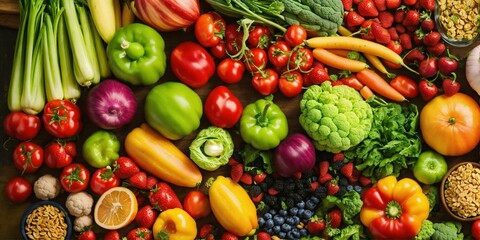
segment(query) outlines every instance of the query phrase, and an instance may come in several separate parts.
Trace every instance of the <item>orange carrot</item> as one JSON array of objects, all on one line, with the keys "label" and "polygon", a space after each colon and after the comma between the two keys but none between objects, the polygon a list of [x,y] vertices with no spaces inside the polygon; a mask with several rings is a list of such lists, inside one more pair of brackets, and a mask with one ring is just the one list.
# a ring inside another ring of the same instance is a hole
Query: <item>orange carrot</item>
[{"label": "orange carrot", "polygon": [[336,55],[347,58],[348,56],[348,52],[349,54],[350,50],[340,49],[328,49],[330,50],[326,50]]},{"label": "orange carrot", "polygon": [[366,69],[357,73],[357,77],[363,84],[367,86],[372,90],[382,96],[391,100],[401,102],[407,100],[404,96],[391,86],[379,75],[374,71],[370,69]]},{"label": "orange carrot", "polygon": [[324,49],[319,48],[315,48],[313,51],[313,55],[315,59],[316,59],[320,62],[331,67],[342,70],[348,70],[352,72],[358,72],[367,68],[369,66],[365,63],[357,60],[349,59],[345,57],[339,56],[335,54]]},{"label": "orange carrot", "polygon": [[361,91],[359,91],[362,97],[366,100],[373,96],[374,96],[374,94],[371,89],[367,86],[363,86],[360,90]]}]

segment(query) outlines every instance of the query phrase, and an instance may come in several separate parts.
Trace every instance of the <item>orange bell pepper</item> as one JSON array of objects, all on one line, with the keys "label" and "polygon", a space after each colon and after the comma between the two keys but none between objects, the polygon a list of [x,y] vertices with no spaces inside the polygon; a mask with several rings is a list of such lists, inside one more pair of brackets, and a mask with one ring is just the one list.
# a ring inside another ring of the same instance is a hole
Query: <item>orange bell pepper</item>
[{"label": "orange bell pepper", "polygon": [[125,148],[127,153],[140,168],[163,180],[176,185],[186,187],[194,187],[201,183],[202,179],[202,175],[198,167],[194,164],[192,160],[188,157],[169,140],[144,123],[141,126],[134,129],[126,136],[125,143]]},{"label": "orange bell pepper", "polygon": [[389,176],[380,180],[371,188],[366,191],[363,196],[363,205],[360,214],[360,220],[368,228],[375,238],[379,240],[386,239],[411,239],[417,235],[420,230],[423,221],[429,217],[429,202],[420,185],[415,181],[409,178],[404,178],[398,181],[395,176]]},{"label": "orange bell pepper", "polygon": [[258,225],[256,209],[254,204],[245,189],[228,177],[218,176],[209,188],[209,195],[211,208],[217,220],[224,229],[238,236],[245,236],[255,231]]},{"label": "orange bell pepper", "polygon": [[187,212],[182,209],[178,208],[174,208],[161,212],[155,221],[153,228],[154,240],[192,240],[196,238],[197,232],[196,222]]}]

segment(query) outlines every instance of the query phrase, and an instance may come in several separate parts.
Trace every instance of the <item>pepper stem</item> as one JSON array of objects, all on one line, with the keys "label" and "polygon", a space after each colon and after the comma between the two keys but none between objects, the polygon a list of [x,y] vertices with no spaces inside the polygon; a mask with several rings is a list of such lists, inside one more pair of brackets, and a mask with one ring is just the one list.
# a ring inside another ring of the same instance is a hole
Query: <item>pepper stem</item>
[{"label": "pepper stem", "polygon": [[124,39],[121,44],[121,48],[125,50],[125,52],[128,57],[133,60],[136,60],[140,58],[145,55],[145,50],[141,44],[136,42],[130,42]]},{"label": "pepper stem", "polygon": [[264,108],[262,112],[257,119],[257,122],[259,126],[264,127],[268,126],[268,122],[267,115],[268,110],[272,103],[271,101],[268,101]]},{"label": "pepper stem", "polygon": [[387,206],[385,210],[386,216],[391,219],[396,219],[400,217],[402,213],[402,209],[400,205],[397,201],[390,201],[387,205]]},{"label": "pepper stem", "polygon": [[448,120],[449,125],[454,125],[456,122],[456,118],[452,117],[451,116]]}]

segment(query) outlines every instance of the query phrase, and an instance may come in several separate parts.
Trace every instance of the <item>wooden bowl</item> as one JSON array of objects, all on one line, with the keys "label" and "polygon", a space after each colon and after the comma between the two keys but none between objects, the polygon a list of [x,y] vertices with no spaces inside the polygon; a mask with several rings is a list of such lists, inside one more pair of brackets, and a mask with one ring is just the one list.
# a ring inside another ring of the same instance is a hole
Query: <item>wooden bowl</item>
[{"label": "wooden bowl", "polygon": [[66,238],[64,239],[70,239],[72,234],[72,223],[69,215],[65,208],[60,204],[56,202],[47,200],[43,201],[40,201],[33,204],[25,211],[22,217],[20,225],[20,229],[22,237],[24,240],[28,240],[30,239],[26,234],[25,228],[27,219],[29,214],[31,213],[37,208],[44,205],[51,205],[56,208],[57,208],[62,212],[63,212],[65,216],[64,220],[67,226],[66,234]]},{"label": "wooden bowl", "polygon": [[[474,162],[470,162],[466,161],[468,162],[462,162],[455,165],[451,168],[448,171],[443,178],[441,183],[440,190],[440,194],[442,203],[445,209],[448,213],[449,215],[458,220],[466,222],[473,221],[480,219],[480,213],[476,216],[467,218],[459,216],[453,211],[452,211],[448,205],[447,205],[445,196],[446,184],[447,180],[451,173],[459,167],[468,163],[472,164],[474,168],[480,168],[480,163]],[[478,187],[479,189],[480,187],[480,183]]]}]

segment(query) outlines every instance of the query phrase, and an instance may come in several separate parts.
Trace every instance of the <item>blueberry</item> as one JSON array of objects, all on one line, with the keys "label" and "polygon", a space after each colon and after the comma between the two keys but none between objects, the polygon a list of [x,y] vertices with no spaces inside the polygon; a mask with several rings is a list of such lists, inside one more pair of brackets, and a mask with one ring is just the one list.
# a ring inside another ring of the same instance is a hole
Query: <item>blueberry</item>
[{"label": "blueberry", "polygon": [[306,210],[304,209],[299,209],[297,215],[295,216],[302,216],[304,211]]},{"label": "blueberry", "polygon": [[275,225],[273,220],[272,219],[268,219],[265,223],[265,228],[271,228]]},{"label": "blueberry", "polygon": [[284,225],[283,223],[281,227],[283,232],[289,232],[291,229],[292,228],[291,225],[290,225],[286,223]]},{"label": "blueberry", "polygon": [[310,210],[314,210],[316,208],[317,204],[313,201],[310,199],[308,200],[307,200],[305,204],[306,208],[306,209]]},{"label": "blueberry", "polygon": [[273,233],[273,229],[271,228],[264,228],[264,229],[268,234],[272,235]]},{"label": "blueberry", "polygon": [[298,211],[298,208],[294,207],[295,208],[291,208],[290,211],[289,209],[290,215],[294,216],[297,215]]},{"label": "blueberry", "polygon": [[319,179],[315,176],[312,176],[311,179],[312,182],[315,182]]},{"label": "blueberry", "polygon": [[307,236],[307,233],[308,235],[307,229],[303,228],[299,230],[299,232],[301,236],[302,237]]},{"label": "blueberry", "polygon": [[277,234],[281,232],[281,225],[277,225],[273,227],[273,231],[276,235]]},{"label": "blueberry", "polygon": [[346,190],[349,191],[355,190],[353,189],[355,188],[351,185],[347,185]]},{"label": "blueberry", "polygon": [[303,201],[301,201],[296,204],[299,209],[303,209],[305,206],[305,202]]},{"label": "blueberry", "polygon": [[265,212],[264,217],[266,220],[274,218],[272,217],[274,216],[270,213],[266,213]]},{"label": "blueberry", "polygon": [[288,212],[286,210],[283,209],[279,210],[279,214],[278,212],[279,215],[284,217],[288,215]]},{"label": "blueberry", "polygon": [[263,217],[259,217],[261,218],[258,218],[258,223],[261,228],[265,223],[265,219]]},{"label": "blueberry", "polygon": [[316,204],[319,204],[320,202],[319,198],[318,198],[314,196],[313,196],[309,199]]},{"label": "blueberry", "polygon": [[281,225],[283,226],[284,225],[286,224],[289,225],[295,225],[295,221],[294,217],[297,217],[295,216],[293,217],[287,217],[285,222],[286,223]]},{"label": "blueberry", "polygon": [[360,192],[362,191],[362,187],[358,185],[357,184],[354,188],[355,191]]},{"label": "blueberry", "polygon": [[276,215],[273,219],[275,224],[280,226],[281,225],[285,222],[285,221],[284,217]]},{"label": "blueberry", "polygon": [[293,237],[293,232],[291,231],[287,233],[287,239],[295,239],[294,235]]},{"label": "blueberry", "polygon": [[269,212],[270,214],[275,215],[277,214],[277,211],[275,209],[271,209]]},{"label": "blueberry", "polygon": [[298,229],[297,228],[293,228],[295,229],[292,229],[291,233],[293,237],[293,239],[299,239],[300,237],[300,233]]},{"label": "blueberry", "polygon": [[311,211],[307,209],[308,210],[306,210],[303,212],[302,217],[306,219],[310,219],[313,215],[314,213]]},{"label": "blueberry", "polygon": [[280,232],[279,234],[278,232],[278,237],[282,239],[284,239],[286,237],[286,233],[284,232]]},{"label": "blueberry", "polygon": [[301,220],[300,217],[296,216],[294,216],[292,217],[294,221],[294,225],[298,225],[299,224]]}]

